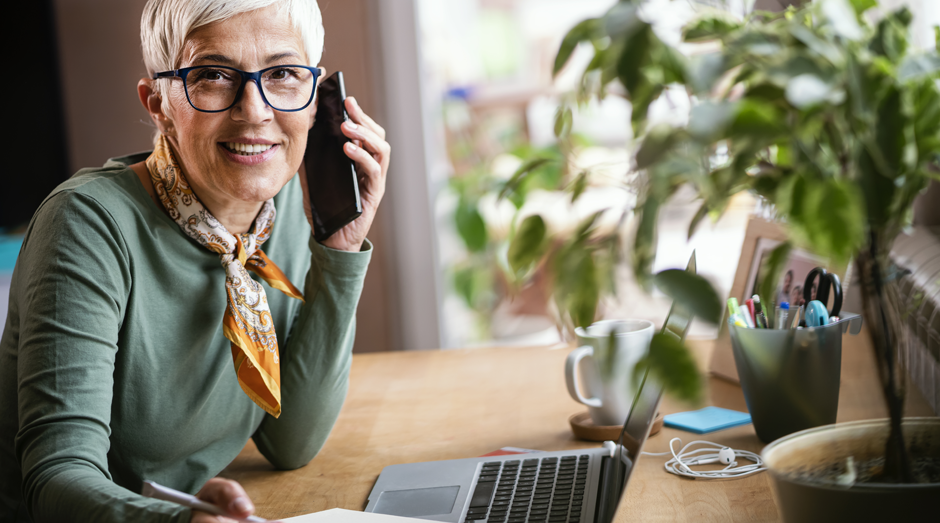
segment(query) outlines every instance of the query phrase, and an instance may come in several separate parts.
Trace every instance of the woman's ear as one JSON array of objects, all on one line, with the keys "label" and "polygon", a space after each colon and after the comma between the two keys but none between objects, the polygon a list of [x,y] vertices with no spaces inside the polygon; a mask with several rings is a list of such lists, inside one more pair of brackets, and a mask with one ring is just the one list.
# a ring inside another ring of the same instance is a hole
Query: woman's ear
[{"label": "woman's ear", "polygon": [[170,136],[174,135],[173,121],[165,113],[163,109],[163,100],[161,94],[154,88],[153,79],[142,78],[138,83],[137,89],[140,101],[149,114],[152,120],[159,130],[164,134]]}]

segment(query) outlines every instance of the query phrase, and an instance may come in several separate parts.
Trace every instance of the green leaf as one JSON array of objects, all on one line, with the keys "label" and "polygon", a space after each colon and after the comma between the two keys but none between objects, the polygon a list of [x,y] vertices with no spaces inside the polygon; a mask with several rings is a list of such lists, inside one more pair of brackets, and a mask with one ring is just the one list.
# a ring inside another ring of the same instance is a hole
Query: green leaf
[{"label": "green leaf", "polygon": [[650,40],[653,36],[650,24],[643,23],[641,27],[635,31],[626,39],[624,47],[621,52],[620,58],[617,63],[617,69],[618,77],[632,98],[637,94],[637,90],[644,81],[642,74],[642,67],[647,63]]},{"label": "green leaf", "polygon": [[556,161],[552,158],[538,157],[529,160],[523,163],[506,183],[499,195],[499,199],[503,198],[514,191],[528,176],[542,167]]},{"label": "green leaf", "polygon": [[770,255],[764,260],[759,272],[761,280],[758,284],[762,305],[770,327],[774,325],[775,317],[775,312],[774,307],[781,304],[775,303],[777,286],[783,270],[786,266],[792,247],[789,242],[783,242],[771,251]]},{"label": "green leaf", "polygon": [[648,366],[650,370],[662,384],[665,390],[679,400],[692,403],[697,403],[701,401],[702,393],[702,379],[698,371],[695,361],[687,347],[677,338],[668,334],[658,333],[653,336],[647,356],[642,359],[638,365],[639,369]]},{"label": "green leaf", "polygon": [[778,137],[786,131],[782,124],[783,116],[773,105],[754,100],[744,99],[737,104],[735,114],[728,131],[728,137],[745,139],[762,138],[766,139]]},{"label": "green leaf", "polygon": [[687,238],[691,239],[696,231],[702,219],[703,219],[707,216],[709,209],[708,202],[703,202],[690,222],[688,229]]},{"label": "green leaf", "polygon": [[905,137],[906,116],[902,109],[901,91],[892,86],[889,90],[878,108],[878,121],[876,127],[876,142],[887,167],[890,171],[889,176],[894,179],[901,174],[901,165],[905,142]]},{"label": "green leaf", "polygon": [[871,227],[880,227],[885,225],[890,218],[891,210],[891,204],[894,198],[897,188],[892,179],[882,175],[870,153],[866,147],[861,147],[855,162],[858,167],[859,174],[858,181],[864,197],[867,219]]},{"label": "green leaf", "polygon": [[634,246],[632,253],[634,275],[638,283],[645,287],[649,285],[649,277],[656,252],[656,224],[659,207],[659,199],[647,194],[639,201],[643,202],[638,205],[638,225],[634,240]]},{"label": "green leaf", "polygon": [[464,301],[469,308],[479,311],[487,309],[490,301],[495,297],[492,292],[493,286],[493,275],[491,269],[471,264],[462,266],[456,269],[453,275],[453,283],[455,291]]},{"label": "green leaf", "polygon": [[573,117],[571,108],[565,104],[559,106],[555,116],[554,133],[557,138],[564,138],[571,132]]},{"label": "green leaf", "polygon": [[688,68],[689,85],[693,88],[693,92],[700,94],[711,92],[719,78],[729,69],[729,65],[721,53],[710,53],[708,54],[694,56],[689,59]]},{"label": "green leaf", "polygon": [[619,2],[612,7],[604,16],[604,31],[609,38],[616,39],[630,35],[643,25],[647,25],[637,15],[637,6],[630,2]]},{"label": "green leaf", "polygon": [[487,233],[485,224],[476,206],[475,202],[470,202],[461,197],[455,215],[455,221],[456,227],[468,250],[472,252],[484,250],[487,242]]},{"label": "green leaf", "polygon": [[586,248],[583,241],[576,241],[559,251],[553,262],[553,273],[556,284],[554,292],[557,301],[562,304],[563,309],[569,316],[575,327],[586,327],[593,323],[600,294],[600,289],[597,270],[592,251]]},{"label": "green leaf", "polygon": [[918,79],[925,76],[933,78],[940,78],[940,55],[936,52],[930,52],[905,56],[898,70],[898,80],[902,82]]},{"label": "green leaf", "polygon": [[588,185],[588,179],[589,171],[581,171],[576,177],[569,187],[571,194],[571,202],[574,203],[586,189]]},{"label": "green leaf", "polygon": [[844,64],[844,59],[838,47],[831,43],[820,38],[809,28],[805,26],[795,24],[789,26],[789,30],[790,34],[805,45],[814,53],[824,58],[832,64],[839,65]]},{"label": "green leaf", "polygon": [[822,183],[815,184],[809,192],[804,211],[803,226],[817,254],[827,257],[831,256],[838,262],[845,262],[855,255],[863,242],[866,228],[866,221],[863,196],[857,186],[849,182],[833,179],[829,179]]},{"label": "green leaf", "polygon": [[704,102],[692,107],[688,128],[689,133],[699,141],[707,143],[722,135],[736,114],[737,109],[736,104],[729,102]]},{"label": "green leaf", "polygon": [[907,27],[911,20],[911,12],[904,7],[882,18],[879,22],[874,36],[869,47],[875,54],[883,56],[896,63],[902,59],[907,49]]},{"label": "green leaf", "polygon": [[687,73],[688,67],[686,57],[670,46],[661,43],[656,46],[657,50],[653,61],[661,67],[663,74],[662,83],[667,84],[678,83],[685,84],[687,80]]},{"label": "green leaf", "polygon": [[563,39],[555,59],[552,73],[553,77],[557,75],[568,61],[574,50],[580,42],[591,39],[598,29],[598,19],[594,18],[590,18],[581,22],[576,25],[567,33]]},{"label": "green leaf", "polygon": [[913,90],[913,126],[916,146],[918,153],[918,165],[923,165],[931,161],[940,149],[940,90],[932,81],[924,79]]},{"label": "green leaf", "polygon": [[665,125],[658,125],[650,130],[644,138],[641,146],[636,155],[636,165],[638,169],[644,169],[660,160],[663,156],[669,152],[679,139],[680,133],[669,126]]},{"label": "green leaf", "polygon": [[802,210],[806,195],[806,182],[805,177],[798,173],[794,173],[782,181],[778,187],[775,199],[777,210],[785,216],[791,217],[797,220],[801,220],[803,214]]},{"label": "green leaf", "polygon": [[524,219],[518,230],[510,243],[507,257],[510,267],[518,274],[526,272],[532,264],[538,261],[544,254],[548,244],[545,224],[540,215],[533,215]]},{"label": "green leaf", "polygon": [[745,93],[743,98],[753,100],[759,100],[767,102],[776,102],[785,98],[785,91],[778,86],[770,83],[761,83],[749,87]]},{"label": "green leaf", "polygon": [[687,42],[695,42],[719,39],[727,35],[741,27],[741,23],[726,12],[716,10],[710,13],[706,16],[693,21],[683,28],[683,40]]},{"label": "green leaf", "polygon": [[656,287],[676,301],[676,303],[688,309],[695,316],[709,323],[716,324],[720,321],[722,310],[721,301],[711,284],[701,276],[680,269],[668,269],[660,272],[654,276],[653,280]]},{"label": "green leaf", "polygon": [[867,10],[877,5],[877,0],[849,0],[857,15],[859,16]]},{"label": "green leaf", "polygon": [[639,136],[644,133],[650,105],[660,96],[663,91],[663,86],[660,82],[655,85],[651,84],[644,79],[641,83],[634,91],[631,97],[631,123],[634,136]]}]

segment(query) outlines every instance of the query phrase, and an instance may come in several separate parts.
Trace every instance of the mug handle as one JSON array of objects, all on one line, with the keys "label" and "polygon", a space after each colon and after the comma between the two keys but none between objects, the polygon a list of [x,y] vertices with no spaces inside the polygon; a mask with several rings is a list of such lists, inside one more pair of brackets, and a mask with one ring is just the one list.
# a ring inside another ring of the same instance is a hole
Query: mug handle
[{"label": "mug handle", "polygon": [[566,363],[566,382],[569,393],[574,400],[590,407],[601,407],[602,403],[601,399],[597,398],[586,398],[581,394],[580,389],[577,369],[580,362],[585,356],[593,356],[593,347],[589,346],[583,346],[574,350],[567,356]]}]

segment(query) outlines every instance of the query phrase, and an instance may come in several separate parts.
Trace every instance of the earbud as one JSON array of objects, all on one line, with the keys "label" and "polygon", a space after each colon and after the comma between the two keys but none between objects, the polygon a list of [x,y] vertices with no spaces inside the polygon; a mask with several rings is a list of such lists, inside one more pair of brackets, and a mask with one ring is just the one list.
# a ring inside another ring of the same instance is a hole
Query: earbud
[{"label": "earbud", "polygon": [[728,465],[734,462],[735,454],[734,450],[728,447],[724,447],[718,451],[718,460],[721,464]]}]

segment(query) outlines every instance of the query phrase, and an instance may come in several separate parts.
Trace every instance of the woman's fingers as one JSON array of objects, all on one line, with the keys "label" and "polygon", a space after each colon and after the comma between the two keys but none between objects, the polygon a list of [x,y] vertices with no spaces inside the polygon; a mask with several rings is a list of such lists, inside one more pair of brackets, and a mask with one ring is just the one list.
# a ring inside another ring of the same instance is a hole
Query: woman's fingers
[{"label": "woman's fingers", "polygon": [[360,169],[360,173],[364,172],[367,178],[373,180],[377,180],[381,178],[383,172],[382,167],[372,154],[360,147],[356,146],[352,142],[347,142],[343,149],[347,156],[358,164]]},{"label": "woman's fingers", "polygon": [[384,141],[386,134],[385,130],[363,111],[354,97],[347,97],[345,101],[346,110],[351,119],[358,124],[368,127]]},{"label": "woman's fingers", "polygon": [[250,515],[254,512],[254,506],[242,487],[237,482],[221,478],[213,478],[208,480],[196,495],[198,498],[208,502],[219,507],[233,516],[244,518]]},{"label": "woman's fingers", "polygon": [[358,146],[363,148],[374,154],[383,158],[387,157],[390,150],[390,145],[370,128],[366,126],[347,121],[343,123],[342,128],[344,135],[355,141],[357,140],[361,142]]}]

